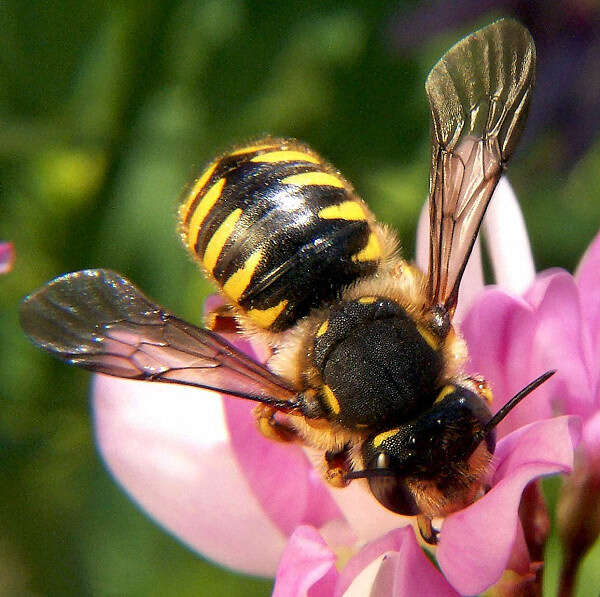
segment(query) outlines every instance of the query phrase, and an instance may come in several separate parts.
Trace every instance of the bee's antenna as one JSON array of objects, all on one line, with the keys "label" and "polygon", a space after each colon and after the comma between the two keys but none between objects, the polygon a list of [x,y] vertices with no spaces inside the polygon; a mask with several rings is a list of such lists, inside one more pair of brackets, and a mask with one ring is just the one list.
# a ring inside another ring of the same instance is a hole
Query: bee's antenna
[{"label": "bee's antenna", "polygon": [[550,370],[541,375],[521,390],[498,411],[484,426],[477,434],[474,440],[474,446],[478,445],[508,414],[516,406],[528,395],[548,379],[556,373],[556,370]]}]

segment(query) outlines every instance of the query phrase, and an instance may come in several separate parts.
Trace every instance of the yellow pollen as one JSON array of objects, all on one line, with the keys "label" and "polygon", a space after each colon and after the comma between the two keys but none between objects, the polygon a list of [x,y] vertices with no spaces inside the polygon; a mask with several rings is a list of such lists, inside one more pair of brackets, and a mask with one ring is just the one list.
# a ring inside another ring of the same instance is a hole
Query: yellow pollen
[{"label": "yellow pollen", "polygon": [[395,428],[390,430],[383,432],[377,435],[373,440],[373,446],[376,448],[380,446],[385,440],[393,436],[399,432],[399,428]]},{"label": "yellow pollen", "polygon": [[340,546],[338,547],[333,547],[332,550],[336,556],[335,565],[337,570],[341,572],[349,561],[357,552],[357,548],[348,546]]},{"label": "yellow pollen", "polygon": [[375,234],[371,233],[369,237],[367,245],[360,251],[352,256],[352,260],[356,262],[373,261],[379,259],[381,255],[381,251],[379,242]]},{"label": "yellow pollen", "polygon": [[319,327],[316,334],[317,337],[320,337],[325,334],[328,329],[329,325],[329,321],[325,320]]},{"label": "yellow pollen", "polygon": [[346,201],[339,204],[326,207],[322,209],[318,212],[318,216],[322,219],[338,219],[355,221],[360,220],[366,220],[366,215],[360,204],[355,201]]},{"label": "yellow pollen", "polygon": [[358,302],[364,304],[371,304],[376,301],[376,297],[370,296],[366,296],[358,299]]},{"label": "yellow pollen", "polygon": [[271,308],[263,309],[252,309],[246,312],[246,314],[258,327],[266,328],[270,327],[285,308],[288,303],[286,298],[279,303]]},{"label": "yellow pollen", "polygon": [[293,184],[299,186],[311,186],[315,185],[326,186],[341,188],[345,187],[343,181],[336,176],[325,172],[316,172],[309,172],[288,176],[282,180],[282,184]]},{"label": "yellow pollen", "polygon": [[335,395],[331,389],[328,385],[324,385],[322,389],[322,394],[329,409],[335,414],[339,414],[340,410],[340,406],[338,401]]},{"label": "yellow pollen", "polygon": [[236,224],[242,213],[242,209],[238,208],[232,212],[228,216],[215,231],[206,247],[203,258],[204,265],[208,271],[212,273],[224,246],[234,229]]},{"label": "yellow pollen", "polygon": [[283,150],[279,151],[268,152],[258,155],[251,159],[252,162],[263,163],[272,163],[294,161],[303,161],[317,164],[320,161],[316,157],[307,153],[299,151],[288,151]]}]

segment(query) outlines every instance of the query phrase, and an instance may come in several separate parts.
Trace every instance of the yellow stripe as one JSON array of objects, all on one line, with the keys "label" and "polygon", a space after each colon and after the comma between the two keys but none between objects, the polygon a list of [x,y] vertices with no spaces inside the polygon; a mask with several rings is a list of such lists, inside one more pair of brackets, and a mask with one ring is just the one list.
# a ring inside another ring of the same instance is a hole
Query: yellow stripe
[{"label": "yellow stripe", "polygon": [[366,220],[366,215],[360,204],[355,201],[345,201],[345,202],[327,207],[322,209],[318,212],[318,216],[323,219],[361,220]]},{"label": "yellow stripe", "polygon": [[441,344],[440,340],[433,332],[429,330],[424,326],[418,323],[416,326],[419,333],[427,343],[433,350],[438,350]]},{"label": "yellow stripe", "polygon": [[301,161],[315,163],[315,164],[319,163],[319,159],[316,157],[307,153],[299,151],[291,151],[280,150],[261,154],[252,158],[252,162],[264,163],[269,163],[293,161]]},{"label": "yellow stripe", "polygon": [[329,326],[329,321],[325,320],[319,327],[316,334],[317,337],[320,337],[325,334]]},{"label": "yellow stripe", "polygon": [[222,178],[210,187],[195,209],[187,230],[187,239],[188,247],[191,252],[195,252],[195,247],[199,231],[206,217],[213,207],[221,195],[224,186],[226,181]]},{"label": "yellow stripe", "polygon": [[251,254],[245,261],[243,266],[232,274],[223,286],[223,292],[230,298],[235,301],[239,300],[249,285],[262,257],[262,250],[260,249]]},{"label": "yellow stripe", "polygon": [[285,308],[289,301],[285,299],[273,307],[263,310],[255,308],[247,311],[246,315],[251,318],[254,323],[260,327],[265,328],[270,327]]},{"label": "yellow stripe", "polygon": [[198,180],[194,184],[188,195],[188,198],[181,207],[180,212],[182,221],[187,219],[189,210],[199,194],[215,171],[218,164],[216,162],[207,168]]},{"label": "yellow stripe", "polygon": [[358,299],[358,302],[364,304],[372,304],[374,301],[375,303],[376,298],[372,296],[366,296]]},{"label": "yellow stripe", "polygon": [[224,157],[235,156],[250,153],[266,149],[278,147],[275,143],[269,143],[267,144],[260,144],[243,147],[239,149],[233,151],[228,154]]},{"label": "yellow stripe", "polygon": [[376,448],[380,446],[385,440],[393,436],[399,432],[399,428],[395,428],[381,433],[376,436],[373,440],[373,446]]},{"label": "yellow stripe", "polygon": [[328,385],[324,385],[322,389],[322,393],[326,403],[329,409],[335,414],[339,414],[340,410],[340,406],[338,401],[335,395],[331,389]]},{"label": "yellow stripe", "polygon": [[447,396],[452,393],[456,390],[456,386],[452,385],[447,385],[442,388],[434,402],[437,403],[444,399]]},{"label": "yellow stripe", "polygon": [[367,245],[359,252],[352,256],[352,260],[356,262],[359,261],[371,261],[379,259],[381,256],[381,251],[379,242],[375,234],[371,233],[369,237]]},{"label": "yellow stripe", "polygon": [[339,188],[344,188],[344,182],[336,176],[325,172],[315,171],[317,172],[308,172],[294,175],[287,177],[282,180],[282,184],[292,184],[300,186],[310,186],[314,185],[331,186]]},{"label": "yellow stripe", "polygon": [[212,273],[223,248],[226,242],[232,233],[234,228],[242,213],[242,209],[238,208],[231,213],[222,223],[215,232],[207,245],[204,253],[203,260],[206,269]]}]

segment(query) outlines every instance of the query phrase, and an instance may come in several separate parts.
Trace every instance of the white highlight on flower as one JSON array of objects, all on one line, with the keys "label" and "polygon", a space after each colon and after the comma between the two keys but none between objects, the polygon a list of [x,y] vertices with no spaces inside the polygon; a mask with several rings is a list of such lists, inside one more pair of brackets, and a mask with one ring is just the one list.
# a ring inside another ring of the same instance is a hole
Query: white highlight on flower
[{"label": "white highlight on flower", "polygon": [[520,295],[533,283],[535,276],[535,268],[525,222],[515,194],[507,178],[503,176],[497,186],[486,214],[483,224],[486,241],[492,264],[496,283],[508,291]]},{"label": "white highlight on flower", "polygon": [[376,580],[382,569],[390,558],[391,554],[387,553],[383,553],[374,560],[359,572],[343,595],[343,597],[363,597],[370,594],[370,592]]}]

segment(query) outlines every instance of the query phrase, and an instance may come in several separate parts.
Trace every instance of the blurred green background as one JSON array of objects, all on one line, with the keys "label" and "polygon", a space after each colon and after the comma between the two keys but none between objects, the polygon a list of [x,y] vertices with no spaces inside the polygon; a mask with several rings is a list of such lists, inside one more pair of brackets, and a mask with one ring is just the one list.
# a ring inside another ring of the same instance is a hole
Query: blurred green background
[{"label": "blurred green background", "polygon": [[[0,7],[0,240],[13,240],[18,255],[12,272],[0,278],[0,451],[0,596],[128,596],[269,595],[271,581],[245,578],[206,563],[145,517],[107,475],[94,449],[88,405],[89,375],[63,366],[31,346],[18,329],[16,309],[20,297],[58,274],[87,267],[111,267],[133,279],[151,296],[189,320],[197,321],[208,287],[185,254],[174,232],[177,199],[186,182],[216,153],[265,132],[304,139],[345,173],[380,219],[398,228],[407,256],[413,252],[415,222],[428,188],[428,114],[423,85],[428,69],[448,46],[470,31],[502,15],[517,15],[532,31],[538,47],[540,69],[530,125],[509,173],[529,224],[538,269],[556,265],[572,269],[600,226],[600,139],[598,135],[600,32],[596,2],[445,2],[421,4],[414,2],[256,2],[239,0],[98,2],[3,0]],[[600,553],[591,555],[579,595],[586,595],[600,565]],[[548,558],[554,571],[559,553],[556,546]]]}]

